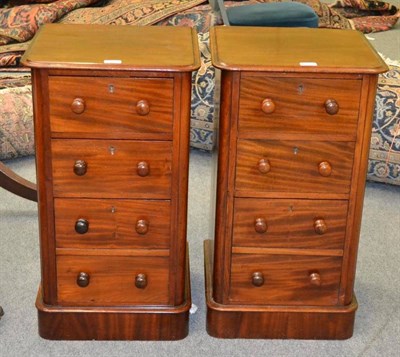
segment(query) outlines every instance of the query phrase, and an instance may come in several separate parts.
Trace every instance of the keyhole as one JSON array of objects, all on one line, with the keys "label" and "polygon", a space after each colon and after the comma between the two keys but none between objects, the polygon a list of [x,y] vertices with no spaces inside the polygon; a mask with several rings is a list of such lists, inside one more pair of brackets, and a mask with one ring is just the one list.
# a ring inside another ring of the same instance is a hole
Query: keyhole
[{"label": "keyhole", "polygon": [[110,84],[109,86],[108,84],[108,89],[109,93],[114,93],[115,92],[115,88],[114,85]]},{"label": "keyhole", "polygon": [[116,211],[116,209],[113,205],[111,208],[111,213],[115,213]]},{"label": "keyhole", "polygon": [[298,147],[294,147],[293,150],[294,155],[296,155],[300,152],[299,151]]},{"label": "keyhole", "polygon": [[301,83],[298,87],[298,94],[302,95],[304,91],[304,85],[302,84]]},{"label": "keyhole", "polygon": [[109,150],[110,154],[113,155],[114,155],[116,150],[115,147],[111,146],[110,145]]}]

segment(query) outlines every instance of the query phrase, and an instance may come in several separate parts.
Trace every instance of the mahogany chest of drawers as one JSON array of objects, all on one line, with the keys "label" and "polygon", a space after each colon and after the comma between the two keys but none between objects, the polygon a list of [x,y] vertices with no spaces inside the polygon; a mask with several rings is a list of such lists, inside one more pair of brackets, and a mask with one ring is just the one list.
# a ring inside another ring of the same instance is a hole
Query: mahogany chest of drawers
[{"label": "mahogany chest of drawers", "polygon": [[189,131],[191,72],[200,66],[196,32],[188,28],[173,28],[50,24],[41,29],[23,59],[24,64],[32,68],[39,203],[42,277],[37,302],[40,336],[51,339],[123,339],[172,340],[184,338],[188,332],[188,315],[191,304],[186,237]]},{"label": "mahogany chest of drawers", "polygon": [[355,31],[285,28],[217,27],[210,32],[213,64],[221,70],[221,90],[215,240],[205,242],[206,294],[208,308],[207,329],[212,336],[227,338],[265,338],[344,339],[352,335],[357,302],[353,292],[371,126],[377,76],[387,67],[361,34]]}]

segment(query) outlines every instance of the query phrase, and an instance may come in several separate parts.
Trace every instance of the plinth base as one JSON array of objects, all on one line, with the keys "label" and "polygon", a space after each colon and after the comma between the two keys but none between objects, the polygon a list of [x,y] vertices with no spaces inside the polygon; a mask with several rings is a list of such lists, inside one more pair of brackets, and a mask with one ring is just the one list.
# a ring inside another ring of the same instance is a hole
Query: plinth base
[{"label": "plinth base", "polygon": [[355,297],[350,305],[346,306],[287,306],[257,305],[224,305],[213,301],[212,280],[213,242],[207,239],[204,243],[205,267],[205,276],[207,311],[207,331],[210,336],[221,338],[238,338],[279,339],[346,339],[351,337],[353,333],[355,314],[358,305]]},{"label": "plinth base", "polygon": [[188,334],[189,312],[191,304],[189,268],[187,266],[185,286],[185,299],[183,305],[171,307],[158,306],[98,307],[72,307],[50,306],[43,303],[41,287],[35,304],[38,310],[39,334],[42,338],[53,340],[179,340],[185,338]]}]

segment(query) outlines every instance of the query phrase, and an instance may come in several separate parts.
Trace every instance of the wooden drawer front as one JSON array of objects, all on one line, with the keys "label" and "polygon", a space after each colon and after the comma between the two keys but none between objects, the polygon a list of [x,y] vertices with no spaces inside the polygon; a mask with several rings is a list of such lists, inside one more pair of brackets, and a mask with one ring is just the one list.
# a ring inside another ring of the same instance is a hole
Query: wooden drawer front
[{"label": "wooden drawer front", "polygon": [[[255,304],[322,305],[335,305],[338,300],[338,292],[340,280],[341,264],[341,257],[311,256],[299,255],[295,256],[287,255],[271,255],[233,254],[232,259],[232,266],[230,292],[230,301],[237,303]],[[315,274],[320,277],[320,286],[316,285]],[[260,273],[263,279],[263,283],[260,287],[253,284],[256,283],[260,284]]]},{"label": "wooden drawer front", "polygon": [[343,249],[346,227],[346,221],[348,205],[346,200],[303,200],[281,199],[239,199],[235,199],[233,235],[233,245],[240,247],[285,248],[306,249],[330,249],[339,250]]},{"label": "wooden drawer front", "polygon": [[[356,133],[361,87],[361,80],[317,79],[289,78],[257,77],[247,77],[241,80],[240,93],[239,124],[239,136],[250,138],[254,136],[268,138],[274,133],[295,134],[339,134],[353,139]],[[328,114],[325,107],[326,100],[335,100],[339,109],[337,114]],[[265,99],[273,101],[268,103],[264,102],[264,107],[273,112],[265,113],[262,109],[262,104]]]},{"label": "wooden drawer front", "polygon": [[[72,304],[78,306],[108,306],[118,304],[136,304],[140,305],[159,304],[168,304],[169,270],[169,257],[155,257],[93,256],[57,256],[57,278],[58,302],[65,305]],[[89,284],[85,287],[80,287],[77,283],[77,278],[81,272],[89,274]],[[135,279],[140,274],[146,274],[147,287],[141,288],[135,287]]]},{"label": "wooden drawer front", "polygon": [[133,248],[143,248],[168,249],[170,245],[170,201],[133,200],[91,199],[55,199],[55,212],[56,244],[58,248],[122,248],[126,249]]},{"label": "wooden drawer front", "polygon": [[78,134],[82,137],[97,138],[108,138],[113,137],[124,138],[156,136],[172,135],[173,103],[173,79],[158,79],[83,77],[49,77],[51,131],[55,137],[59,133],[65,133]]},{"label": "wooden drawer front", "polygon": [[292,192],[349,193],[354,152],[354,142],[322,142],[294,141],[238,140],[238,150],[236,168],[236,194],[240,196],[261,197],[264,192]]},{"label": "wooden drawer front", "polygon": [[[68,197],[131,198],[157,198],[161,199],[170,197],[172,142],[125,141],[103,140],[70,140],[56,139],[52,141],[54,197]],[[87,167],[78,171],[81,175],[74,173],[75,165]]]}]

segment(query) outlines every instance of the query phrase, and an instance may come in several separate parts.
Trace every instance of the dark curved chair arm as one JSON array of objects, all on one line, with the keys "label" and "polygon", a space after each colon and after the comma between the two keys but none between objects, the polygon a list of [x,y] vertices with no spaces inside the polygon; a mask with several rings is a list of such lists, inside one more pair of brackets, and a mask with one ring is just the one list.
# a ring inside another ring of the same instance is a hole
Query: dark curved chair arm
[{"label": "dark curved chair arm", "polygon": [[26,199],[37,202],[37,193],[36,184],[33,183],[23,178],[10,169],[4,164],[0,161],[0,186],[6,190]]}]

